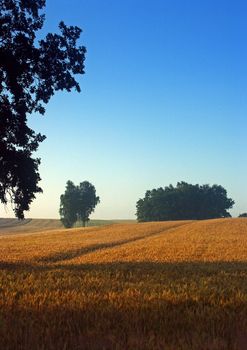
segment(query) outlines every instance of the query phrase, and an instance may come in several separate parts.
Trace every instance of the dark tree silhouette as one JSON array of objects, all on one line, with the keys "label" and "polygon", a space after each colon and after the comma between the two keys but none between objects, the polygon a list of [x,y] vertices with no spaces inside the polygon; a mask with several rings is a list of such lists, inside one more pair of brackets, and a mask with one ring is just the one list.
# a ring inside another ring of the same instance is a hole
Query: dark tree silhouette
[{"label": "dark tree silhouette", "polygon": [[247,213],[243,213],[239,215],[239,219],[240,218],[242,217],[247,218]]},{"label": "dark tree silhouette", "polygon": [[94,186],[90,182],[86,181],[79,184],[79,186],[75,186],[72,181],[67,181],[65,193],[60,196],[60,209],[59,211],[63,225],[67,228],[72,227],[76,221],[81,221],[84,227],[89,218],[90,214],[93,212],[96,206],[100,202],[100,198],[96,195],[96,191]]},{"label": "dark tree silhouette", "polygon": [[90,182],[87,181],[81,182],[78,187],[78,219],[83,222],[83,226],[85,226],[86,222],[89,221],[89,217],[90,215],[94,210],[97,204],[100,202],[100,197],[96,196],[96,192],[95,188]]},{"label": "dark tree silhouette", "polygon": [[68,228],[72,227],[77,220],[78,197],[78,190],[77,188],[72,181],[67,181],[66,186],[65,193],[60,196],[60,209],[59,211],[63,225],[67,228]]},{"label": "dark tree silhouette", "polygon": [[49,34],[36,44],[36,32],[42,28],[45,19],[44,14],[40,12],[45,8],[45,0],[0,0],[0,201],[5,204],[11,200],[16,216],[20,219],[24,218],[24,211],[29,210],[30,205],[36,194],[43,191],[38,185],[40,178],[38,170],[40,159],[34,158],[33,154],[45,137],[27,126],[27,117],[32,113],[39,113],[43,115],[45,111],[44,105],[48,103],[55,91],[62,90],[71,91],[74,87],[79,93],[80,87],[73,75],[84,74],[84,62],[86,50],[83,46],[76,47],[82,30],[75,26],[67,26],[61,21],[59,25],[60,34]]},{"label": "dark tree silhouette", "polygon": [[198,219],[222,218],[231,216],[227,209],[233,208],[234,202],[231,198],[227,198],[227,192],[222,186],[218,185],[208,186],[210,185],[192,185],[185,182],[178,182],[176,187],[170,186],[163,188],[154,189],[146,192],[145,197],[137,201],[137,213],[136,213],[138,221],[156,221]]}]

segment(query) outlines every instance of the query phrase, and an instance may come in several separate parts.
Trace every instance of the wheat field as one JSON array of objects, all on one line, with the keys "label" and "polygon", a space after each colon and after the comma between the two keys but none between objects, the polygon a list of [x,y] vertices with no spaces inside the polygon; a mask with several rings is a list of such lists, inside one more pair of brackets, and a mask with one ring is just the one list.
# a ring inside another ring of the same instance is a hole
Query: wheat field
[{"label": "wheat field", "polygon": [[48,230],[33,233],[22,231],[18,234],[14,232],[10,235],[0,235],[0,349],[37,349],[41,350],[74,349],[118,349],[160,349],[164,350],[191,349],[206,349],[211,350],[226,349],[247,350],[247,219],[222,219],[202,221],[183,221],[130,224],[118,224],[98,227]]}]

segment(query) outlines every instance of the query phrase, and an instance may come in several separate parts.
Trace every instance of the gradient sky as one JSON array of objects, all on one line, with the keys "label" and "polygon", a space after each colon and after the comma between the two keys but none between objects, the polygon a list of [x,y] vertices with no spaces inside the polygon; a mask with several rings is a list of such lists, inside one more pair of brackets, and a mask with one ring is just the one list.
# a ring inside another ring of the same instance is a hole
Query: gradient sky
[{"label": "gradient sky", "polygon": [[[87,180],[94,184],[101,201],[92,217],[104,219],[112,218],[135,218],[135,206],[138,199],[144,196],[146,190],[176,183],[181,180],[196,184],[220,184],[226,188],[229,196],[237,202],[231,212],[234,217],[247,209],[247,188],[246,184],[247,166],[247,121],[246,117],[247,107],[247,2],[235,0],[80,0],[47,0],[46,23],[42,34],[56,31],[60,19],[69,25],[77,25],[83,29],[80,43],[87,47],[86,74],[78,79],[82,89],[81,93],[57,93],[47,106],[46,116],[30,116],[29,123],[34,129],[47,135],[47,139],[40,146],[38,154],[42,160],[40,171],[44,193],[38,196],[26,217],[58,218],[59,198],[68,179],[77,183]],[[5,216],[13,216],[10,207]]]}]

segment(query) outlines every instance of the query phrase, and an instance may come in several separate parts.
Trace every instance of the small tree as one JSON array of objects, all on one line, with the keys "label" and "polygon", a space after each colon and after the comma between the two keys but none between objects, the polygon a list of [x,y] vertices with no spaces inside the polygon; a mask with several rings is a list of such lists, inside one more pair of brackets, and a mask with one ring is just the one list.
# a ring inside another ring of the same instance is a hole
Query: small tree
[{"label": "small tree", "polygon": [[59,211],[63,225],[67,228],[68,228],[72,227],[77,220],[77,216],[76,214],[77,212],[78,192],[77,188],[72,181],[67,181],[66,186],[65,193],[60,196],[60,207]]},{"label": "small tree", "polygon": [[247,218],[247,213],[243,213],[239,215],[239,218],[243,217]]},{"label": "small tree", "polygon": [[65,193],[60,196],[60,209],[59,211],[63,225],[67,228],[69,228],[73,226],[77,220],[81,221],[84,227],[89,218],[90,214],[93,212],[96,206],[100,202],[100,198],[96,195],[96,191],[94,186],[90,182],[86,181],[79,184],[79,186],[75,186],[72,181],[68,181],[66,185]]},{"label": "small tree", "polygon": [[78,193],[79,191],[78,198],[78,207],[77,211],[78,219],[82,221],[84,227],[87,221],[89,221],[89,217],[90,215],[94,210],[96,206],[100,201],[100,197],[96,196],[96,192],[95,188],[90,182],[87,181],[81,182],[78,187]]}]

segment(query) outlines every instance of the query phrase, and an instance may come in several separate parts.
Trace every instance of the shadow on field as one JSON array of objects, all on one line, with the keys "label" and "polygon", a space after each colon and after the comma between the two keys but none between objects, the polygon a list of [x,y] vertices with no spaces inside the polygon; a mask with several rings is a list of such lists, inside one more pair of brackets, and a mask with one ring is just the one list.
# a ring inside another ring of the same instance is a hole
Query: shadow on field
[{"label": "shadow on field", "polygon": [[[39,260],[40,261],[26,262],[18,262],[0,261],[0,270],[23,271],[27,270],[42,271],[52,271],[54,270],[62,272],[74,271],[80,273],[108,273],[112,276],[116,274],[122,273],[126,275],[134,276],[141,280],[146,277],[151,280],[159,275],[160,277],[160,282],[165,281],[167,277],[179,278],[198,277],[209,277],[218,275],[226,279],[231,275],[231,280],[228,281],[229,286],[235,287],[233,281],[234,277],[238,278],[242,276],[243,277],[239,280],[244,283],[247,275],[247,262],[243,261],[234,261],[228,262],[224,261],[210,262],[193,261],[179,262],[154,262],[150,261],[130,262],[115,262],[105,263],[57,264],[47,264]],[[57,262],[61,259],[57,259],[52,262]],[[247,282],[245,285],[247,290]]]},{"label": "shadow on field", "polygon": [[78,249],[70,250],[63,252],[61,252],[46,256],[39,259],[34,260],[34,262],[53,263],[57,262],[70,260],[99,250],[107,249],[116,247],[143,239],[153,235],[153,234],[145,236],[137,237],[130,239],[121,240],[114,242],[104,243],[100,244],[96,244],[84,247]]},{"label": "shadow on field", "polygon": [[131,238],[119,240],[114,242],[102,243],[100,245],[100,243],[80,248],[72,250],[68,250],[64,252],[61,252],[46,256],[43,257],[36,260],[33,260],[34,262],[53,263],[57,262],[70,260],[74,258],[80,257],[89,253],[91,253],[100,250],[118,247],[123,245],[126,244],[131,243],[157,235],[161,234],[162,232],[166,233],[180,226],[188,225],[188,223],[184,223],[180,225],[175,225],[166,229],[163,228],[151,233],[147,233],[146,235],[142,235]]},{"label": "shadow on field", "polygon": [[[125,262],[74,265],[70,264],[55,265],[45,264],[32,264],[0,262],[0,269],[7,274],[1,288],[10,288],[13,298],[10,304],[2,304],[0,319],[0,349],[44,349],[48,350],[61,349],[97,349],[116,350],[130,349],[147,350],[151,349],[222,350],[247,350],[247,333],[243,326],[247,321],[247,286],[246,282],[247,270],[247,262],[179,262],[159,263],[145,261],[133,263]],[[53,292],[56,299],[60,294],[65,296],[60,305],[48,304]],[[24,282],[31,275],[35,282],[27,287],[20,285],[17,280]],[[28,300],[37,292],[37,308]],[[25,307],[19,307],[20,299],[24,297]],[[14,282],[19,286],[18,293],[13,290]],[[69,300],[75,292],[74,304]],[[44,302],[40,295],[46,295]],[[83,302],[77,302],[81,297]]]},{"label": "shadow on field", "polygon": [[4,328],[0,327],[0,345],[3,350],[28,350],[32,349],[37,350],[43,349],[50,350],[60,349],[69,350],[73,349],[84,350],[133,350],[162,350],[166,349],[197,350],[246,350],[247,340],[247,332],[238,329],[239,320],[236,313],[230,317],[231,324],[224,306],[219,306],[213,311],[208,309],[203,313],[195,312],[202,309],[198,302],[188,300],[175,304],[165,301],[159,305],[153,301],[148,304],[128,305],[124,302],[121,308],[113,304],[104,305],[98,304],[88,304],[87,309],[77,309],[61,306],[50,309],[42,305],[39,310],[32,308],[17,309],[14,313],[6,308],[2,314],[5,324]]}]

